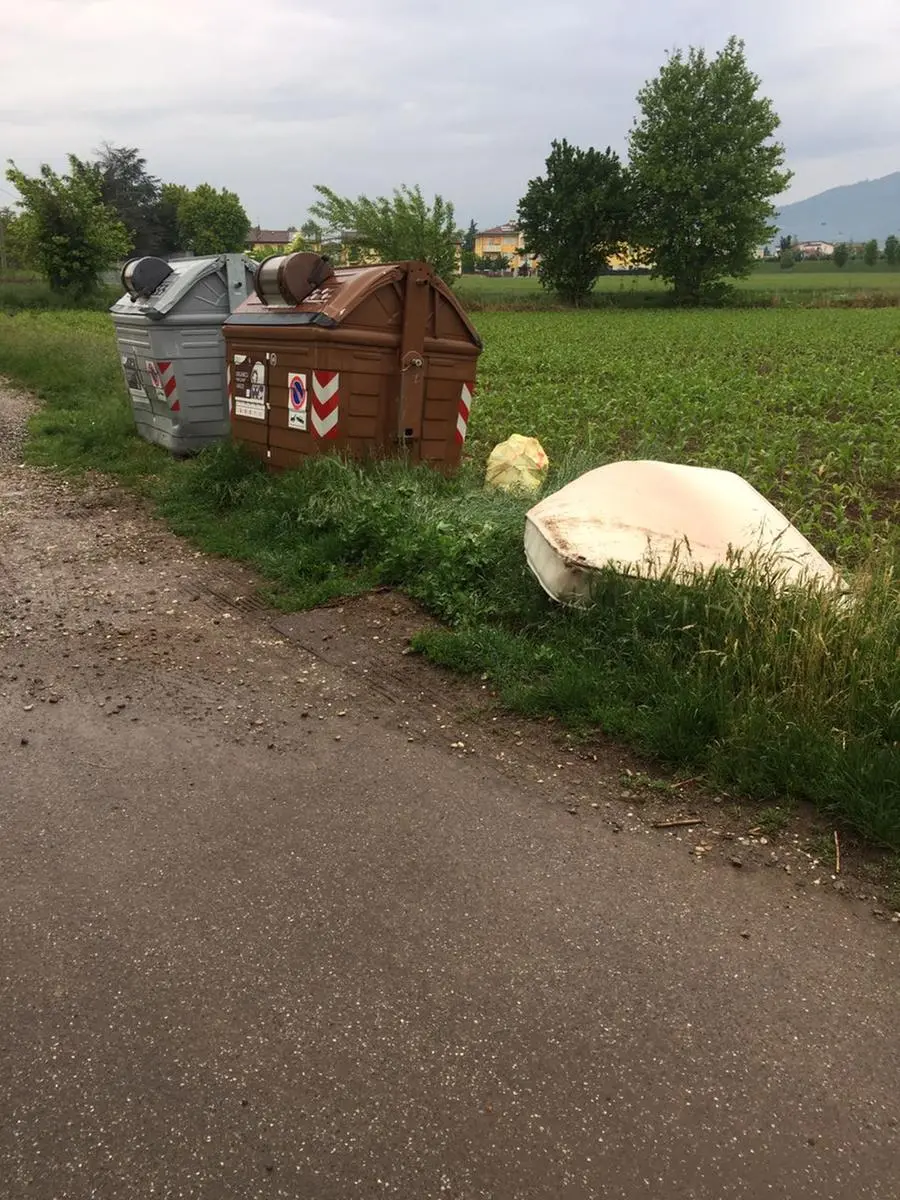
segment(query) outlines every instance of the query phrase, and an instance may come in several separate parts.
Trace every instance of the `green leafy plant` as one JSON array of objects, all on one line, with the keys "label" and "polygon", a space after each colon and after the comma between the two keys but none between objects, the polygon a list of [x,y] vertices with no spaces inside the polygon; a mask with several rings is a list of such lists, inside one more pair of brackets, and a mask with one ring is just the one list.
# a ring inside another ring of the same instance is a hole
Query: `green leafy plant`
[{"label": "green leafy plant", "polygon": [[29,177],[11,162],[5,176],[19,190],[21,211],[16,222],[16,243],[25,261],[43,274],[53,291],[80,299],[98,290],[102,273],[128,251],[131,239],[128,232],[113,210],[103,202],[100,181],[96,172],[85,168],[75,156],[69,156],[70,173],[62,176],[43,163],[37,176]]},{"label": "green leafy plant", "polygon": [[446,282],[453,283],[457,268],[457,232],[453,205],[437,194],[429,205],[419,187],[399,186],[391,196],[347,198],[322,185],[314,188],[321,198],[310,209],[311,215],[326,226],[325,239],[352,245],[373,253],[386,262],[413,259],[427,261]]},{"label": "green leafy plant", "polygon": [[115,212],[129,233],[131,241],[128,253],[135,255],[159,254],[166,251],[159,219],[160,181],[149,173],[146,161],[137,148],[112,145],[106,142],[92,161],[79,161],[79,170],[94,173],[98,181],[101,198],[106,205]]}]

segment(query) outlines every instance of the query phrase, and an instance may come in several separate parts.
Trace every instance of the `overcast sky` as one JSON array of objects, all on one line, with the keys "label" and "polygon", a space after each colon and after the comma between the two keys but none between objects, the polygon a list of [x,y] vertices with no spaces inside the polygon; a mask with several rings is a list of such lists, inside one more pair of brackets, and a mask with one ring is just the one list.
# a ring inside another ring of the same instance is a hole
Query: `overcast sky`
[{"label": "overcast sky", "polygon": [[67,151],[86,157],[103,141],[140,147],[154,175],[193,186],[204,181],[238,191],[253,222],[272,227],[302,224],[316,182],[353,195],[381,193],[404,181],[453,200],[461,225],[473,217],[482,227],[510,219],[529,179],[540,172],[552,138],[625,151],[638,89],[662,64],[667,49],[695,44],[716,51],[732,32],[745,39],[749,61],[782,118],[781,135],[795,176],[787,200],[900,169],[900,109],[896,89],[900,20],[899,0],[735,0],[731,18],[717,0],[284,0],[0,0],[0,153],[31,174],[43,160],[64,168]]}]

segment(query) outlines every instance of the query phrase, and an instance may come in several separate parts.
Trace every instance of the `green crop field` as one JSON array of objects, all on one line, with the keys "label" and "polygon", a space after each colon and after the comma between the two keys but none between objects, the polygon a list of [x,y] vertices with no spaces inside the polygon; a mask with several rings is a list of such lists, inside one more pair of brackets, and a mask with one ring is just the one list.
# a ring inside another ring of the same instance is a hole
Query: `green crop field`
[{"label": "green crop field", "polygon": [[[173,527],[206,549],[248,561],[269,581],[272,602],[289,609],[380,584],[402,588],[442,621],[444,628],[419,638],[418,648],[443,664],[489,677],[505,702],[527,715],[551,715],[575,728],[604,731],[739,796],[781,804],[800,798],[877,842],[900,850],[900,586],[895,569],[900,547],[900,324],[893,308],[772,307],[697,311],[604,309],[579,312],[479,312],[474,318],[485,340],[464,471],[454,480],[395,464],[363,469],[328,458],[274,478],[227,446],[180,464],[135,438],[108,318],[103,313],[29,312],[0,317],[0,371],[38,390],[45,404],[32,423],[31,460],[69,470],[106,469],[148,493]],[[527,501],[483,492],[484,460],[492,445],[514,432],[536,435],[551,455],[550,489],[594,465],[622,457],[651,457],[733,469],[771,498],[849,578],[853,604],[803,592],[781,600],[758,579],[720,574],[688,587],[599,576],[596,605],[588,612],[563,611],[545,598],[523,564],[522,529]]]},{"label": "green crop field", "polygon": [[740,310],[550,313],[480,313],[476,319],[485,342],[469,450],[482,459],[493,445],[513,431],[538,436],[553,459],[577,451],[595,464],[620,458],[654,458],[729,469],[743,475],[774,502],[827,554],[847,563],[858,562],[887,541],[896,541],[900,511],[900,324],[893,310],[816,309],[787,311]]},{"label": "green crop field", "polygon": [[[761,264],[748,277],[732,281],[735,290],[731,302],[736,306],[875,306],[900,304],[900,271],[881,263],[872,268],[853,263],[843,270],[824,261],[803,263],[784,271],[773,264]],[[476,308],[547,308],[558,307],[553,297],[545,292],[536,276],[526,278],[467,275],[460,279],[456,289],[464,301]],[[599,278],[594,290],[593,302],[595,306],[655,307],[666,302],[666,289],[663,283],[646,275],[610,274]]]}]

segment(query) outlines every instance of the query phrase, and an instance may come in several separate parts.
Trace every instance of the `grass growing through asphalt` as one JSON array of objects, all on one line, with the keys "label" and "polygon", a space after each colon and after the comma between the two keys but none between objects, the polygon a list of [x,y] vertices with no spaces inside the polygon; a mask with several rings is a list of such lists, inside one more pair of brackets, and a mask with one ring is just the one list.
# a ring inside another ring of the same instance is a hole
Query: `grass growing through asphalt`
[{"label": "grass growing through asphalt", "polygon": [[[556,716],[574,727],[599,729],[770,806],[802,797],[876,841],[900,848],[900,592],[891,568],[897,538],[891,487],[897,458],[898,338],[888,312],[487,314],[478,321],[487,343],[471,430],[473,465],[454,480],[393,463],[363,469],[328,458],[275,478],[227,446],[182,465],[136,438],[107,317],[89,313],[0,316],[0,370],[38,390],[45,404],[33,423],[30,460],[71,470],[105,469],[151,492],[168,522],[208,550],[249,561],[270,580],[275,601],[288,609],[384,583],[404,589],[443,621],[445,628],[418,639],[423,653],[458,670],[488,674],[508,704],[527,714]],[[855,604],[838,605],[821,594],[796,593],[778,601],[760,579],[715,575],[692,587],[600,576],[593,610],[569,613],[548,602],[526,570],[521,542],[525,502],[482,492],[483,455],[493,442],[513,431],[539,434],[555,460],[551,488],[600,461],[639,454],[733,467],[778,499],[821,548],[854,567]]]}]

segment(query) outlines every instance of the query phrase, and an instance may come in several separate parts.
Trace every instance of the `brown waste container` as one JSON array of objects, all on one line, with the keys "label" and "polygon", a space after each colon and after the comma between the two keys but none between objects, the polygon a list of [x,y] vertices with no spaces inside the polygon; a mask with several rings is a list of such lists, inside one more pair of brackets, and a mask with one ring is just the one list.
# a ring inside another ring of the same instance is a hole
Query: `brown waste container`
[{"label": "brown waste container", "polygon": [[403,451],[412,459],[451,469],[458,465],[465,438],[481,340],[454,295],[426,263],[416,261],[333,269],[324,257],[299,253],[265,260],[257,273],[256,290],[223,325],[233,437],[275,470],[295,466],[311,455],[338,450],[357,458],[385,457]]}]

